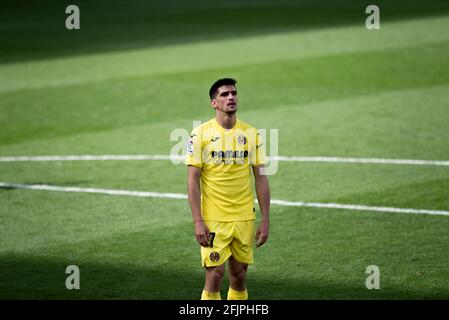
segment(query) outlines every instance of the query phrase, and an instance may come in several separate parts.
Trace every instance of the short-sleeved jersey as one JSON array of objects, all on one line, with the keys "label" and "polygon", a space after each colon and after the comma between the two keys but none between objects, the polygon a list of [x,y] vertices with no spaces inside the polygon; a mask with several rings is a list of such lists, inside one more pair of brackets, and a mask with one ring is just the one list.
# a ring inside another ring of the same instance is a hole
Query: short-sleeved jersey
[{"label": "short-sleeved jersey", "polygon": [[212,119],[194,129],[191,133],[187,148],[185,164],[202,168],[201,173],[201,208],[203,220],[224,221],[234,221],[255,220],[254,198],[251,186],[251,166],[265,164],[265,154],[262,139],[257,129],[237,119],[235,126],[231,129],[224,129],[216,120]]}]

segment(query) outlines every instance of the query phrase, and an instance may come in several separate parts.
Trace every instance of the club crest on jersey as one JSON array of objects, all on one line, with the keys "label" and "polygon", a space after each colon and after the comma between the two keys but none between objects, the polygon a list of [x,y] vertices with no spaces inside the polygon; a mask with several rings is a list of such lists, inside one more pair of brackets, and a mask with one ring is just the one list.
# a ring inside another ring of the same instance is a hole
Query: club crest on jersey
[{"label": "club crest on jersey", "polygon": [[220,258],[220,256],[218,252],[212,252],[210,255],[210,260],[213,262],[217,262]]},{"label": "club crest on jersey", "polygon": [[247,141],[246,137],[244,136],[238,136],[237,140],[239,144],[245,145]]}]

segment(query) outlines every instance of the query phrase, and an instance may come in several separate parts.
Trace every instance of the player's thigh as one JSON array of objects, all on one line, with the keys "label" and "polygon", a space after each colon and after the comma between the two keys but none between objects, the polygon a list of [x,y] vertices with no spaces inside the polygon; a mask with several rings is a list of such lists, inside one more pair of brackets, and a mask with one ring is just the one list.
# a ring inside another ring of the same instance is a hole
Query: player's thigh
[{"label": "player's thigh", "polygon": [[247,263],[243,263],[235,259],[234,256],[231,256],[228,261],[229,261],[228,265],[229,269],[229,273],[231,277],[244,277],[246,273],[248,266],[248,264]]},{"label": "player's thigh", "polygon": [[210,267],[206,267],[206,275],[207,277],[216,278],[220,278],[224,275],[225,269],[225,264],[221,264],[221,265]]}]

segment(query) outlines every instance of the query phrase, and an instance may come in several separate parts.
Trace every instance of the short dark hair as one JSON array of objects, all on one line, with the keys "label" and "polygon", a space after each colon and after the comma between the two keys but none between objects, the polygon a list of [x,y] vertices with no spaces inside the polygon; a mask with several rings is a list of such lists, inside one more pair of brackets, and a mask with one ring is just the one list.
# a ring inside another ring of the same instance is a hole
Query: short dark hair
[{"label": "short dark hair", "polygon": [[224,85],[234,85],[238,82],[234,79],[230,78],[223,78],[218,80],[211,86],[211,87],[209,91],[209,96],[211,100],[216,98],[216,96],[218,89],[219,88]]}]

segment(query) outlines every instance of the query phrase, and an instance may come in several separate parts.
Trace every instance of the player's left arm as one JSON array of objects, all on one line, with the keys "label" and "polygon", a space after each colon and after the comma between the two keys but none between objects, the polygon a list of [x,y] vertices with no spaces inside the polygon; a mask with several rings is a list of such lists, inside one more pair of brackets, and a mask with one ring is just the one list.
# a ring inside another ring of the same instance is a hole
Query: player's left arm
[{"label": "player's left arm", "polygon": [[264,165],[254,165],[252,166],[255,179],[255,183],[257,198],[259,203],[259,207],[261,212],[261,222],[256,232],[256,237],[257,247],[261,246],[268,240],[269,232],[269,223],[270,197],[270,193],[269,184],[268,180],[267,175],[261,174],[261,169]]}]

